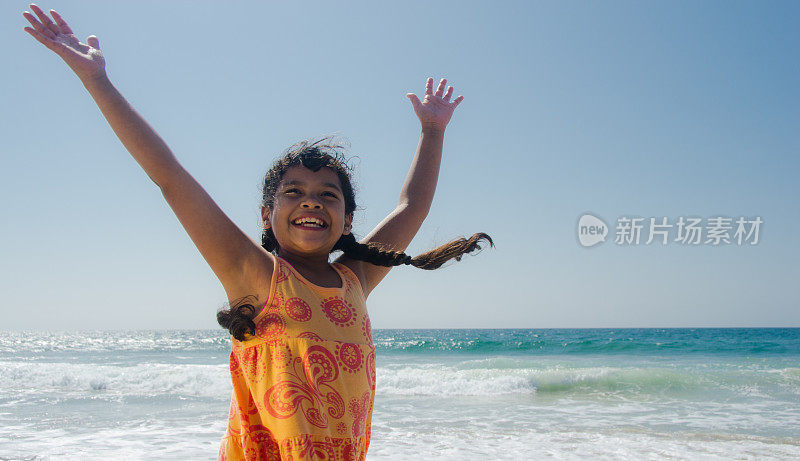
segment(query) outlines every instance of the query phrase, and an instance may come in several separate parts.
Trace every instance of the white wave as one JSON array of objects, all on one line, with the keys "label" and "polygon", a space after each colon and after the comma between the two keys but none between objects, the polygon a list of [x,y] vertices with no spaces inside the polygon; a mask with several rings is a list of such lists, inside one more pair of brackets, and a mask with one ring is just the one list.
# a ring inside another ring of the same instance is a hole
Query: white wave
[{"label": "white wave", "polygon": [[[800,379],[798,369],[762,370],[677,369],[648,366],[595,366],[548,363],[534,366],[529,359],[499,357],[452,363],[391,364],[377,367],[377,391],[379,395],[469,396],[514,394],[518,395],[547,394],[570,395],[679,395],[686,397],[695,394],[736,400],[757,398],[767,400],[794,398],[800,394]],[[105,396],[109,397],[175,395],[228,399],[231,387],[228,365],[141,363],[127,366],[72,363],[37,362],[0,362],[0,398],[6,401],[34,397],[63,397],[67,398]]]},{"label": "white wave", "polygon": [[487,369],[459,370],[445,366],[414,366],[383,368],[377,368],[377,393],[383,395],[476,395],[499,394],[529,394],[536,392],[536,387],[525,373],[507,373],[499,374]]},{"label": "white wave", "polygon": [[[553,365],[536,368],[521,368],[522,362],[516,358],[475,360],[455,365],[430,364],[418,365],[397,365],[377,368],[377,392],[384,395],[439,395],[443,396],[554,393],[609,394],[658,394],[666,392],[694,392],[704,387],[709,388],[721,384],[714,375],[694,376],[690,371],[647,367],[589,367]],[[755,388],[747,389],[747,394],[753,396]],[[732,391],[744,389],[727,386]]]},{"label": "white wave", "polygon": [[195,365],[181,364],[175,365],[144,363],[131,366],[119,366],[88,364],[50,363],[22,363],[0,362],[0,398],[18,398],[23,396],[52,395],[72,398],[86,396],[106,395],[111,396],[154,396],[168,394],[187,396],[226,398],[230,397],[231,387],[230,376],[227,365]]},{"label": "white wave", "polygon": [[535,357],[504,357],[500,356],[458,361],[451,360],[438,363],[405,363],[395,361],[377,369],[378,392],[387,395],[440,395],[539,394],[624,395],[671,395],[683,398],[724,398],[733,401],[756,398],[766,400],[796,399],[800,394],[800,369],[761,363],[689,363],[677,365],[647,360],[639,363],[605,360],[572,360]]}]

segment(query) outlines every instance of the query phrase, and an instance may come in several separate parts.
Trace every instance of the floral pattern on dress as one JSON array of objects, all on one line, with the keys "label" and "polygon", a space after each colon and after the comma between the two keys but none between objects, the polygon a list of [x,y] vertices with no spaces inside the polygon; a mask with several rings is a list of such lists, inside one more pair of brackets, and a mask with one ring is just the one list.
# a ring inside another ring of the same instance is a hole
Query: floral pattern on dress
[{"label": "floral pattern on dress", "polygon": [[278,382],[267,390],[264,397],[264,402],[269,413],[274,417],[284,419],[294,416],[299,410],[310,424],[321,428],[328,427],[328,415],[335,418],[341,418],[344,414],[344,402],[337,389],[330,384],[339,377],[339,370],[335,358],[331,352],[324,347],[315,345],[310,347],[302,358],[296,357],[293,361],[293,369],[280,374]]},{"label": "floral pattern on dress", "polygon": [[259,347],[251,347],[242,351],[241,356],[241,361],[245,375],[254,382],[259,382],[263,380],[266,367],[266,361],[264,357],[263,349]]},{"label": "floral pattern on dress", "polygon": [[306,331],[299,334],[298,338],[308,339],[316,341],[325,341],[319,335],[313,332],[307,331]]},{"label": "floral pattern on dress", "polygon": [[333,266],[342,277],[343,288],[322,288],[306,282],[282,259],[277,259],[276,272],[268,301],[256,320],[256,334],[245,341],[233,340],[229,366],[234,389],[230,407],[228,429],[220,447],[219,458],[234,461],[251,460],[364,460],[369,442],[372,401],[374,397],[375,359],[371,330],[364,300],[354,275],[347,270]]},{"label": "floral pattern on dress", "polygon": [[256,336],[269,340],[276,339],[281,336],[282,336],[286,328],[286,321],[282,316],[276,313],[266,313],[257,323],[255,332]]},{"label": "floral pattern on dress", "polygon": [[370,319],[368,315],[365,315],[363,320],[361,329],[363,337],[369,344],[373,344],[373,339]]},{"label": "floral pattern on dress", "polygon": [[352,305],[339,296],[335,296],[333,297],[325,298],[321,304],[322,311],[331,322],[341,327],[345,327],[353,325],[357,316],[355,310]]},{"label": "floral pattern on dress", "polygon": [[356,344],[350,343],[344,343],[336,345],[336,356],[341,364],[344,371],[351,373],[356,373],[361,369],[363,362],[363,354],[360,347]]},{"label": "floral pattern on dress", "polygon": [[375,350],[373,347],[368,354],[366,360],[366,365],[365,369],[367,381],[369,385],[373,392],[375,391],[376,387],[376,363]]},{"label": "floral pattern on dress", "polygon": [[294,297],[287,300],[283,306],[287,316],[298,322],[306,322],[312,319],[312,311],[308,304],[302,298]]},{"label": "floral pattern on dress", "polygon": [[349,412],[353,418],[353,423],[352,428],[354,436],[358,437],[363,434],[365,427],[365,422],[367,415],[371,412],[370,401],[371,396],[369,391],[366,391],[361,397],[360,399],[352,399],[348,407]]}]

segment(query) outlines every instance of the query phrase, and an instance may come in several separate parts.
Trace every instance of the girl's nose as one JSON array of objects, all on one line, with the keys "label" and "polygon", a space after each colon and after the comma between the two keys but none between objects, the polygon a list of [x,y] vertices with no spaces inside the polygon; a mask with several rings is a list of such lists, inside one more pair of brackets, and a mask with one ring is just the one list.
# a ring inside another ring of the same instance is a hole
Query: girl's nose
[{"label": "girl's nose", "polygon": [[306,208],[310,208],[319,209],[323,208],[319,202],[312,198],[308,197],[303,200],[301,204],[301,207]]}]

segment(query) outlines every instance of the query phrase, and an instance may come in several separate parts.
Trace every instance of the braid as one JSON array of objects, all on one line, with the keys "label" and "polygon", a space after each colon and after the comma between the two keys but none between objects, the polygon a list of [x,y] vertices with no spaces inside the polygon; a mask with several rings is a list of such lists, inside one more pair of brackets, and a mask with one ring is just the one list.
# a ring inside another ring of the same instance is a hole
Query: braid
[{"label": "braid", "polygon": [[376,265],[387,267],[397,266],[403,264],[412,264],[412,258],[404,253],[386,250],[375,244],[362,244],[357,242],[353,234],[346,234],[341,237],[332,250],[341,250],[349,257]]},{"label": "braid", "polygon": [[343,251],[346,256],[380,266],[391,267],[402,265],[412,265],[417,268],[429,270],[437,269],[452,258],[459,262],[464,254],[481,249],[478,243],[482,240],[487,240],[490,246],[494,246],[491,238],[486,233],[478,233],[467,239],[463,238],[452,241],[435,249],[414,257],[404,253],[383,249],[378,243],[362,244],[356,241],[352,234],[343,235],[337,242],[332,251],[339,250]]},{"label": "braid", "polygon": [[262,236],[262,247],[269,252],[272,252],[277,249],[278,245],[277,240],[271,228],[268,228],[263,231]]},{"label": "braid", "polygon": [[[253,296],[250,296],[239,299],[233,306],[228,309],[222,309],[217,312],[217,321],[223,328],[228,329],[234,338],[240,341],[246,341],[246,334],[254,335],[256,326],[253,320],[256,314],[256,309],[253,303],[244,302]],[[277,240],[271,229],[265,229],[262,235],[262,247],[271,253],[278,248]]]},{"label": "braid", "polygon": [[254,296],[247,296],[236,301],[233,307],[223,310],[217,311],[217,322],[224,328],[229,330],[233,337],[240,341],[244,341],[246,334],[254,335],[256,326],[253,320],[256,314],[256,310],[253,304],[244,302]]}]

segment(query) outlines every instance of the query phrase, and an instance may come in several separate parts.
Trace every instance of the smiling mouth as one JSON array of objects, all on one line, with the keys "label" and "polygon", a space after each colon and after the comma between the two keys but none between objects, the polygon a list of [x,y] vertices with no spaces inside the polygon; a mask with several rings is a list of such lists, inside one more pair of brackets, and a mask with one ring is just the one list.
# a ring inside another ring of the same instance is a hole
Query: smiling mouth
[{"label": "smiling mouth", "polygon": [[323,229],[328,227],[327,223],[322,220],[315,218],[305,217],[295,219],[292,223],[294,226],[309,229]]}]

